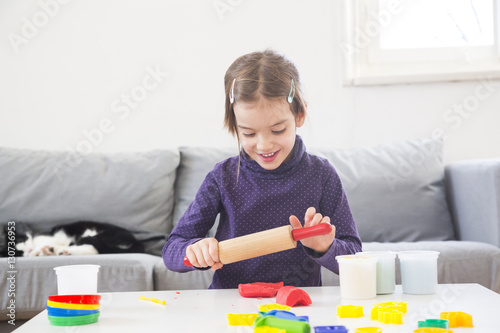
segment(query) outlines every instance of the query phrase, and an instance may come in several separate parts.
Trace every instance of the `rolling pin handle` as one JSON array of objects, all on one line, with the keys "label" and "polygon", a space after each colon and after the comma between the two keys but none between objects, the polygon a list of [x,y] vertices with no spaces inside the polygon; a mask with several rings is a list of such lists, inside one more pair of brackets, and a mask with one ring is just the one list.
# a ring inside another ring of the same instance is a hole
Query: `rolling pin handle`
[{"label": "rolling pin handle", "polygon": [[193,266],[189,260],[187,256],[185,256],[183,260],[184,265],[188,267],[192,267]]},{"label": "rolling pin handle", "polygon": [[292,237],[294,241],[296,241],[315,236],[323,235],[327,234],[331,232],[332,228],[331,224],[327,223],[320,223],[320,224],[310,227],[301,228],[292,230]]}]

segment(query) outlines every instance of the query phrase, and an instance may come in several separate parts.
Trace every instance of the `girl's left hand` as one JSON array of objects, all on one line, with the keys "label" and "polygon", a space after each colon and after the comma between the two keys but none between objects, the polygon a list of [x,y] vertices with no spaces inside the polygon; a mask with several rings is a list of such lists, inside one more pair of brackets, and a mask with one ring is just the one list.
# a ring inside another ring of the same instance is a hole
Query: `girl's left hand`
[{"label": "girl's left hand", "polygon": [[[316,236],[304,239],[300,241],[303,245],[321,254],[325,253],[330,247],[334,240],[335,236],[335,227],[336,226],[332,225],[332,231],[326,235]],[[320,213],[316,213],[315,207],[311,207],[307,209],[305,214],[304,227],[308,227],[316,225],[320,223],[330,223],[330,218],[327,216],[323,217]],[[294,229],[298,229],[302,227],[301,223],[297,217],[292,214],[289,219],[290,223]]]}]

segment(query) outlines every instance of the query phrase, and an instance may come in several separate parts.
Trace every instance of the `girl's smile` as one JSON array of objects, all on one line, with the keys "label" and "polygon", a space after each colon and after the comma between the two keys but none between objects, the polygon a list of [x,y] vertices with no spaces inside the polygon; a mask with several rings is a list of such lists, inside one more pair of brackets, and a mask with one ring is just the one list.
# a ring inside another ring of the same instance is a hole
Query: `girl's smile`
[{"label": "girl's smile", "polygon": [[264,162],[268,163],[272,162],[277,158],[280,151],[280,150],[277,151],[273,153],[265,154],[260,154]]},{"label": "girl's smile", "polygon": [[255,102],[247,102],[239,101],[234,104],[234,110],[238,131],[238,136],[244,150],[250,158],[254,160],[263,168],[267,170],[273,170],[279,167],[282,163],[287,161],[295,143],[296,132],[296,128],[302,126],[304,122],[305,115],[300,115],[296,120],[290,109],[289,103],[283,99],[269,99],[261,97]]}]

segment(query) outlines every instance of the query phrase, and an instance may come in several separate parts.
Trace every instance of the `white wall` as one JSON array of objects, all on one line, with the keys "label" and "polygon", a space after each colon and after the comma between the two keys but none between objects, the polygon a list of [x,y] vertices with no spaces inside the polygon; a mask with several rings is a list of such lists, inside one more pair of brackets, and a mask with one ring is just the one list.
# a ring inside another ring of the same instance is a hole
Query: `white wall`
[{"label": "white wall", "polygon": [[[180,0],[176,1],[144,0],[72,0],[32,0],[18,1],[0,0],[0,128],[0,146],[54,150],[81,149],[97,152],[120,151],[138,151],[177,146],[230,146],[236,143],[222,127],[223,111],[223,75],[235,58],[245,53],[270,47],[279,51],[295,62],[301,73],[309,108],[308,122],[299,131],[308,146],[324,146],[340,148],[360,147],[413,138],[428,137],[438,128],[446,134],[445,162],[477,158],[500,157],[500,83],[475,81],[364,87],[341,87],[340,23],[339,0],[302,1],[298,0]],[[460,115],[453,110],[454,105],[462,105],[479,101]],[[141,102],[128,107],[123,96],[132,94]],[[149,73],[157,71],[157,80]],[[102,135],[96,135],[100,125]]]}]

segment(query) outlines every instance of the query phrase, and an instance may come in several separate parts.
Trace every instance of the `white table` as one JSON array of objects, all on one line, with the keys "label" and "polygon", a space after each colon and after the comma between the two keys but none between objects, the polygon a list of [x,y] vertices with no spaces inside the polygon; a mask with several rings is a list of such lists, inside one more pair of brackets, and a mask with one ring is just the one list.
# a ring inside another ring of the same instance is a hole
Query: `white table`
[{"label": "white table", "polygon": [[[238,333],[253,332],[253,327],[237,326],[229,326],[226,317],[227,313],[257,313],[259,304],[275,304],[275,298],[242,298],[236,289],[229,290],[192,290],[145,292],[102,293],[100,318],[97,323],[81,326],[65,327],[51,326],[45,310],[16,330],[16,333],[31,332],[101,332],[105,333],[118,332],[141,332],[145,333],[168,332],[220,332]],[[500,295],[477,284],[451,284],[439,286],[436,295],[403,295],[401,286],[397,286],[394,294],[383,295],[371,300],[354,300],[340,299],[340,287],[311,287],[303,288],[311,297],[312,305],[304,307],[294,307],[291,311],[298,315],[308,315],[312,333],[314,326],[344,325],[350,329],[349,333],[354,332],[354,328],[372,326],[381,327],[384,333],[397,332],[411,332],[418,327],[417,321],[439,317],[440,312],[462,311],[472,315],[475,328],[455,328],[452,332],[485,333],[500,332]],[[389,301],[407,302],[408,311],[403,319],[404,325],[395,325],[383,324],[369,319],[371,309],[374,303]],[[365,317],[344,319],[336,317],[336,305],[362,305]],[[140,300],[138,296],[145,296],[166,301],[166,305]]]}]

